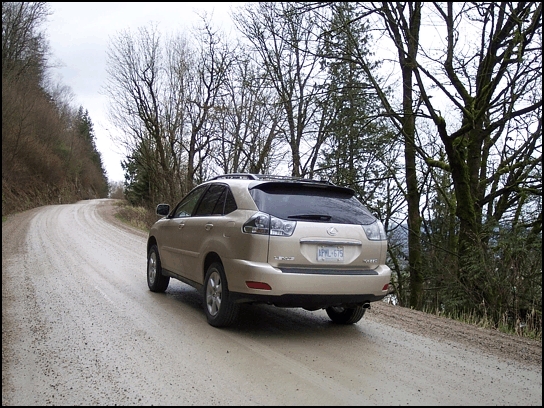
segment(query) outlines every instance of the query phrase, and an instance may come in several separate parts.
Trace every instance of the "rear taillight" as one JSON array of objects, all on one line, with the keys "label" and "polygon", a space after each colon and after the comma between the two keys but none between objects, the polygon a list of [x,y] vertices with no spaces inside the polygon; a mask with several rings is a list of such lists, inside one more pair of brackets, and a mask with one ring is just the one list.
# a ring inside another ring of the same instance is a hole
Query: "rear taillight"
[{"label": "rear taillight", "polygon": [[296,221],[290,221],[281,219],[262,212],[258,212],[249,219],[243,226],[243,232],[253,234],[258,234],[278,236],[291,236],[296,228]]},{"label": "rear taillight", "polygon": [[383,224],[377,219],[374,223],[367,225],[362,226],[366,235],[369,240],[374,241],[383,241],[387,240],[387,236]]}]

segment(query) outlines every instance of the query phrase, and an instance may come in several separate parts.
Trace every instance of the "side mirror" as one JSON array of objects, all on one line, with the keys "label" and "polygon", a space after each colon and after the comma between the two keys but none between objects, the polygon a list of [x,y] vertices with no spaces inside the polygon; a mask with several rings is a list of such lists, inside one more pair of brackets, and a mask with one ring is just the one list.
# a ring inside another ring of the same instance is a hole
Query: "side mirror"
[{"label": "side mirror", "polygon": [[166,216],[169,214],[170,210],[170,205],[168,204],[158,204],[156,208],[156,214],[159,216]]}]

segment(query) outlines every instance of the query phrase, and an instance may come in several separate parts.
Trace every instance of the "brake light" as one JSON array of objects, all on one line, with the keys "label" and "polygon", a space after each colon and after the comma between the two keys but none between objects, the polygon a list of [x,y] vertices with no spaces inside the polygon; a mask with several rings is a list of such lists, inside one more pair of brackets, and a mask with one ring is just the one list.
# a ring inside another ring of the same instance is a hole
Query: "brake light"
[{"label": "brake light", "polygon": [[271,286],[266,283],[262,282],[250,281],[246,281],[246,285],[248,288],[255,289],[267,290],[271,290]]},{"label": "brake light", "polygon": [[296,226],[296,221],[284,220],[262,212],[258,212],[250,218],[243,226],[243,232],[253,234],[258,234],[278,236],[292,236]]}]

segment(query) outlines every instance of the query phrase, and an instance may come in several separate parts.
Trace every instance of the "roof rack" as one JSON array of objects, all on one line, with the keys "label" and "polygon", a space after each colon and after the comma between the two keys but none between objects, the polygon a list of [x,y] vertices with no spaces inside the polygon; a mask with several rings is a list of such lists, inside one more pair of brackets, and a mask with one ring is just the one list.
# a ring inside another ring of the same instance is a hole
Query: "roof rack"
[{"label": "roof rack", "polygon": [[219,175],[212,178],[209,180],[226,179],[238,179],[261,180],[275,180],[294,181],[314,183],[325,184],[334,186],[333,182],[321,180],[310,179],[299,177],[286,176],[265,174],[241,173],[227,173],[229,174]]},{"label": "roof rack", "polygon": [[244,179],[257,180],[258,176],[254,174],[246,173],[227,173],[229,174],[219,175],[211,178],[210,180],[225,179]]}]

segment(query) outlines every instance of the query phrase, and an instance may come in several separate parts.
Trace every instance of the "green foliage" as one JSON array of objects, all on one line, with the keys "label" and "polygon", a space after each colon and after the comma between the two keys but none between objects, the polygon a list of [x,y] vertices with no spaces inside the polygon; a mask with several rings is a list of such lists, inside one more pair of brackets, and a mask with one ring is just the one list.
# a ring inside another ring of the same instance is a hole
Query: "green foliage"
[{"label": "green foliage", "polygon": [[[391,144],[391,134],[379,114],[381,104],[376,94],[369,91],[367,75],[363,69],[351,59],[355,53],[371,54],[368,50],[368,27],[360,20],[355,19],[356,13],[354,6],[350,3],[339,3],[334,9],[329,31],[325,30],[323,50],[323,66],[327,68],[327,79],[322,86],[324,98],[321,103],[323,111],[327,113],[324,133],[326,142],[322,153],[319,174],[340,185],[348,186],[356,190],[365,203],[375,198],[372,193],[376,189],[371,180],[383,180],[383,175],[388,171],[380,163],[380,153],[388,150]],[[372,68],[378,68],[378,63]]]},{"label": "green foliage", "polygon": [[121,164],[125,174],[124,190],[126,198],[131,205],[138,206],[146,206],[148,207],[153,205],[152,196],[150,192],[153,187],[151,179],[140,153],[137,150],[132,156],[128,156]]},{"label": "green foliage", "polygon": [[424,245],[424,254],[426,275],[425,308],[443,313],[456,318],[470,316],[477,321],[483,322],[490,327],[508,332],[519,333],[526,331],[532,336],[541,336],[542,326],[542,239],[541,234],[533,234],[531,229],[490,223],[478,239],[473,241],[479,243],[462,254],[462,261],[469,278],[458,275],[457,257],[451,250],[456,247],[449,246],[450,242],[455,245],[454,239],[448,239],[448,235],[455,237],[458,229],[454,227],[449,234],[439,228],[444,224],[444,217],[437,216],[430,224],[436,228],[429,227],[424,241],[433,245]]}]

